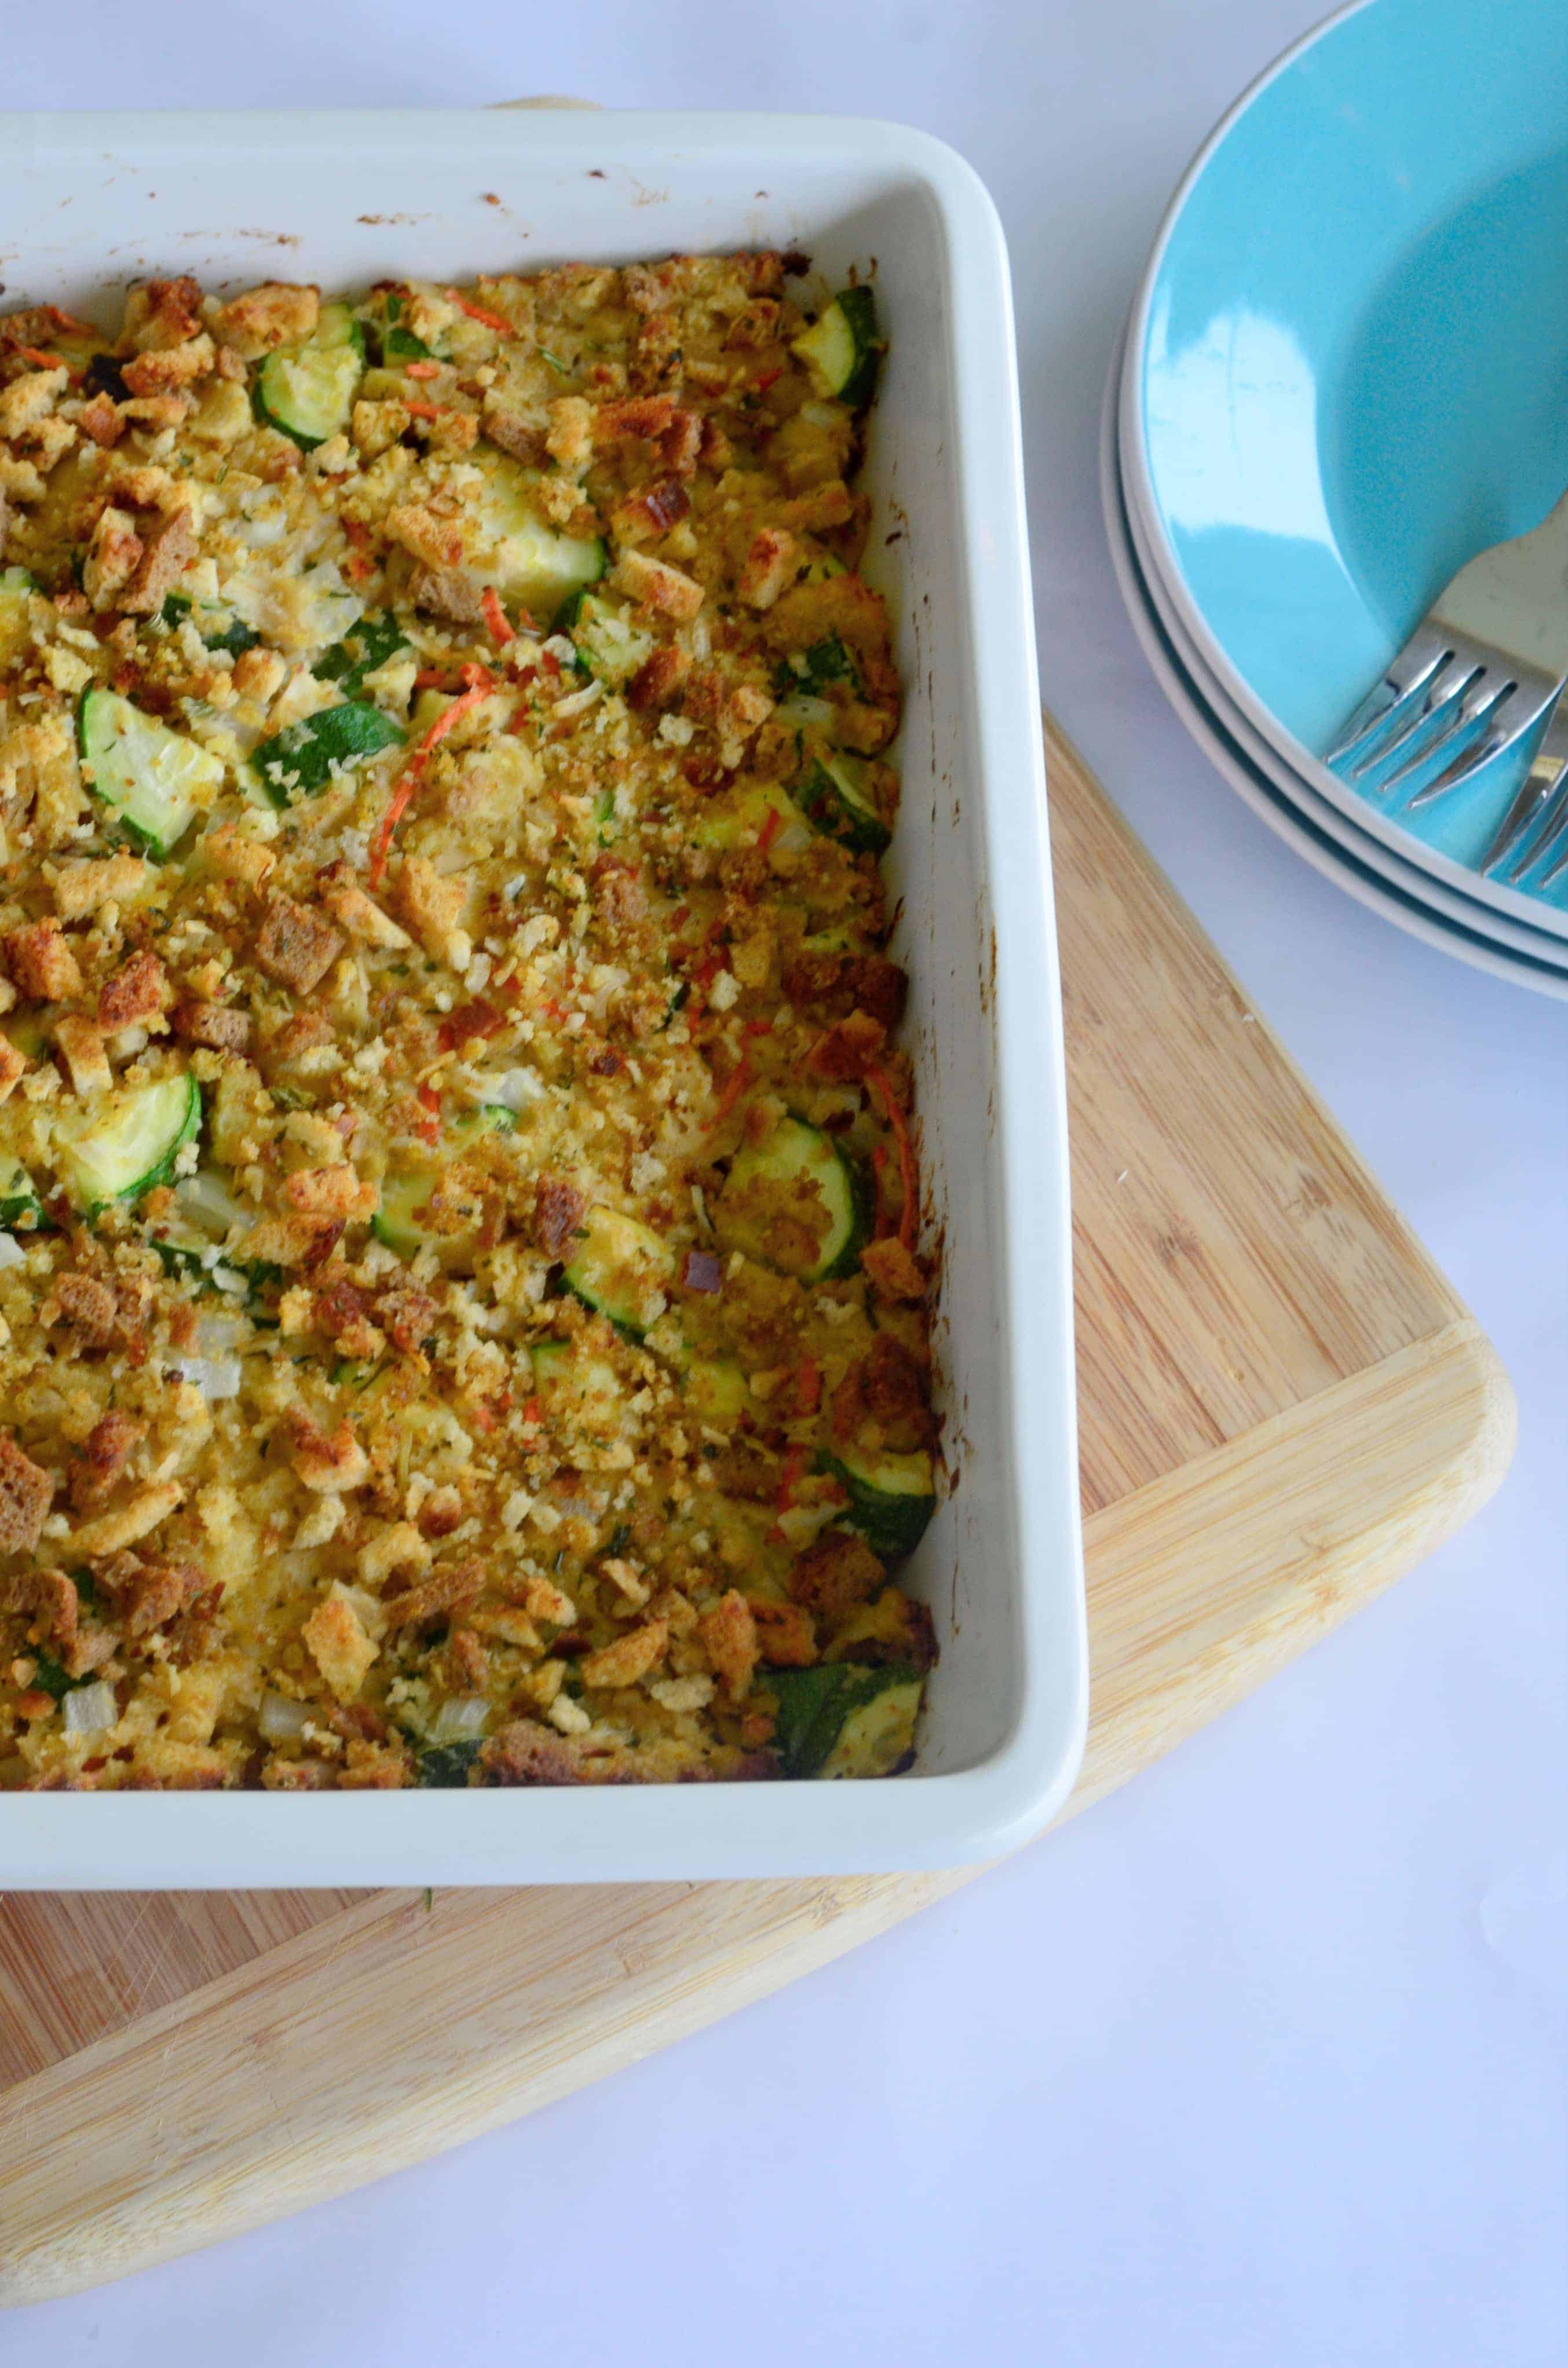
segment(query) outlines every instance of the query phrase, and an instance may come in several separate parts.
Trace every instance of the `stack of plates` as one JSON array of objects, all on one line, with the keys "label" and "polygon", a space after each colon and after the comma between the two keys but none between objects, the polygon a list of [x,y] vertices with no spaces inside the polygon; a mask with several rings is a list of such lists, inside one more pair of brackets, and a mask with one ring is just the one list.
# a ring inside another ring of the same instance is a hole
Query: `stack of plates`
[{"label": "stack of plates", "polygon": [[1280,60],[1223,120],[1176,191],[1138,294],[1106,400],[1103,496],[1115,564],[1135,630],[1181,719],[1249,805],[1321,871],[1397,925],[1480,967],[1568,1000],[1568,871],[1547,887],[1545,859],[1515,876],[1477,867],[1522,777],[1528,750],[1500,759],[1421,811],[1340,779],[1321,757],[1447,580],[1477,549],[1535,526],[1568,484],[1568,10],[1560,0],[1512,0],[1502,13],[1462,0],[1358,0]]}]

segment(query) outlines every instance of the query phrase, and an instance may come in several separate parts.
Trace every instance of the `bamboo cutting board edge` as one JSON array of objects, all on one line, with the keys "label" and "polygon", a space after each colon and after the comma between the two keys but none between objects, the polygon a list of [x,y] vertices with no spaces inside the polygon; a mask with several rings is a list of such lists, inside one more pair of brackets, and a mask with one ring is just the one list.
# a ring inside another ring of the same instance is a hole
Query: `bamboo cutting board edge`
[{"label": "bamboo cutting board edge", "polygon": [[[1085,1435],[1085,1482],[1092,1670],[1089,1751],[1068,1816],[1106,1793],[1254,1687],[1465,1521],[1498,1483],[1512,1450],[1513,1398],[1494,1351],[1369,1180],[1134,839],[1098,800],[1072,748],[1048,726],[1069,1031],[1080,1076],[1074,1108]],[[821,1965],[983,1870],[911,1876],[549,1891],[353,1896],[295,1931],[264,1895],[221,1903],[246,1922],[248,1959],[69,2050],[0,2093],[0,2304],[66,2294],[254,2226],[443,2149],[619,2067]],[[1252,1132],[1222,1173],[1212,1168],[1213,1078],[1194,1076],[1200,1120],[1148,1178],[1109,1167],[1142,1125],[1170,1127],[1170,1113],[1143,1099],[1149,1057],[1180,1038],[1188,1062],[1221,1064]],[[80,1903],[69,1941],[86,1976],[98,1903]],[[1158,1406],[1126,1395],[1120,1367],[1142,1357]],[[1234,1247],[1255,1239],[1278,1304],[1257,1308],[1258,1274]],[[1155,1351],[1191,1336],[1191,1367],[1165,1372]],[[1118,1075],[1117,1059],[1141,1027],[1149,1040]],[[444,2000],[438,2032],[424,2009],[436,1987]]]}]

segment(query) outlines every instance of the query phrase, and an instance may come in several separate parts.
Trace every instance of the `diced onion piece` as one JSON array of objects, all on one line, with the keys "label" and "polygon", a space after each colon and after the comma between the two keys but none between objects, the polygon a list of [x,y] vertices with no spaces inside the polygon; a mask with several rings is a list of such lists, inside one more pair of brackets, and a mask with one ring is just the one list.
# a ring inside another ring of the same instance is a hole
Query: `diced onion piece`
[{"label": "diced onion piece", "polygon": [[312,1705],[292,1701],[271,1691],[263,1693],[258,1716],[258,1727],[265,1738],[275,1745],[301,1739],[312,1715]]},{"label": "diced onion piece", "polygon": [[246,1337],[251,1328],[244,1317],[224,1314],[202,1315],[197,1320],[196,1345],[199,1355],[204,1358],[221,1358],[234,1350]]},{"label": "diced onion piece", "polygon": [[249,1225],[256,1212],[244,1207],[216,1175],[209,1170],[200,1170],[180,1181],[176,1190],[182,1211],[206,1232],[222,1239],[234,1224]]},{"label": "diced onion piece", "polygon": [[520,1111],[544,1098],[545,1087],[535,1072],[525,1067],[514,1067],[496,1076],[485,1076],[483,1080],[483,1101],[499,1104],[514,1111]]},{"label": "diced onion piece", "polygon": [[107,1679],[67,1691],[62,1701],[63,1731],[68,1736],[97,1733],[116,1725],[119,1715],[114,1685]]},{"label": "diced onion piece", "polygon": [[195,1387],[209,1403],[237,1397],[241,1384],[242,1372],[240,1360],[233,1357],[183,1357],[179,1369],[187,1383]]},{"label": "diced onion piece", "polygon": [[835,710],[830,702],[810,693],[791,693],[776,703],[770,720],[786,726],[800,729],[814,727],[824,728],[832,723]]},{"label": "diced onion piece", "polygon": [[24,1251],[13,1235],[0,1231],[0,1271],[24,1265],[26,1261]]},{"label": "diced onion piece", "polygon": [[552,711],[553,717],[558,720],[569,720],[585,712],[603,697],[605,687],[602,680],[597,679],[586,688],[557,700]]},{"label": "diced onion piece", "polygon": [[430,1745],[442,1746],[473,1739],[483,1734],[489,1714],[489,1702],[482,1696],[453,1697],[442,1703],[426,1733]]}]

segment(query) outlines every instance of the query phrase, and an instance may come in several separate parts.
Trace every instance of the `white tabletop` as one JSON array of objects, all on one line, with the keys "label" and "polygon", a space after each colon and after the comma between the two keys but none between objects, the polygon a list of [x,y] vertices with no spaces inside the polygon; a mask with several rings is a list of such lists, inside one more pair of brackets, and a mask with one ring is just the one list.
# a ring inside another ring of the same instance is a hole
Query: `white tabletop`
[{"label": "white tabletop", "polygon": [[29,2358],[124,2368],[502,2360],[889,2363],[1050,2362],[1055,2368],[1542,2368],[1568,2357],[1568,2192],[1562,1977],[1568,1957],[1565,1755],[1565,1035],[1563,1008],[1460,968],[1366,913],[1292,857],[1210,771],[1149,676],[1116,597],[1096,507],[1096,418],[1113,338],[1166,194],[1201,136],[1240,87],[1318,13],[1310,0],[763,0],[454,10],[335,0],[230,11],[171,0],[152,12],[93,0],[12,15],[5,106],[483,103],[541,86],[630,103],[870,111],[918,123],[958,145],[992,186],[1009,232],[1018,302],[1043,670],[1057,712],[1500,1347],[1522,1400],[1519,1456],[1503,1492],[1471,1529],[1358,1619],[1123,1793],[942,1907],[772,2000],[522,2124],[249,2238],[12,2321]]}]

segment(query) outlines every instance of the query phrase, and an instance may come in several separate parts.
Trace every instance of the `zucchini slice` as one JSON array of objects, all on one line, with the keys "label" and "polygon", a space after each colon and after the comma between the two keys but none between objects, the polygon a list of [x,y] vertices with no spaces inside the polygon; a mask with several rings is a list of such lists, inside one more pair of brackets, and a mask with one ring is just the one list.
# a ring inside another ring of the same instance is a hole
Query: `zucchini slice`
[{"label": "zucchini slice", "polygon": [[769,1670],[764,1681],[779,1703],[774,1744],[787,1776],[831,1779],[881,1777],[899,1772],[912,1758],[915,1725],[923,1697],[924,1680],[911,1667],[875,1668],[841,1662],[820,1664],[808,1668]]},{"label": "zucchini slice", "polygon": [[220,758],[140,710],[119,694],[94,684],[83,691],[77,709],[77,739],[85,777],[95,795],[112,811],[127,836],[154,858],[165,859],[199,813],[210,805],[222,781],[223,768]]},{"label": "zucchini slice", "polygon": [[517,1115],[509,1105],[499,1103],[484,1103],[477,1106],[456,1121],[453,1131],[456,1135],[471,1137],[480,1132],[510,1134],[517,1133]]},{"label": "zucchini slice", "polygon": [[30,642],[29,600],[36,587],[29,573],[21,567],[12,566],[0,571],[0,667],[7,666],[26,649]]},{"label": "zucchini slice", "polygon": [[464,1184],[454,1156],[465,1137],[470,1144],[477,1133],[515,1133],[515,1113],[500,1105],[483,1105],[460,1121],[454,1132],[460,1141],[446,1159],[438,1154],[415,1162],[402,1163],[383,1179],[380,1205],[370,1223],[374,1236],[406,1258],[426,1247],[433,1249],[444,1269],[456,1272],[471,1272],[485,1212],[482,1192]]},{"label": "zucchini slice", "polygon": [[405,733],[378,707],[350,700],[294,723],[256,747],[250,761],[274,805],[284,809],[297,793],[317,794],[334,780],[405,739]]},{"label": "zucchini slice", "polygon": [[410,643],[399,622],[390,612],[381,611],[362,616],[348,632],[314,660],[312,670],[320,680],[338,683],[347,700],[356,700],[366,676],[376,671]]},{"label": "zucchini slice", "polygon": [[376,290],[364,309],[364,319],[381,363],[392,367],[410,360],[432,358],[435,349],[403,323],[405,297],[397,290]]},{"label": "zucchini slice", "polygon": [[74,1127],[60,1140],[59,1162],[62,1183],[75,1207],[88,1212],[117,1200],[133,1201],[173,1178],[177,1154],[197,1134],[201,1120],[201,1093],[194,1076],[182,1071],[153,1082],[119,1088],[89,1104],[85,1123]]},{"label": "zucchini slice", "polygon": [[483,1742],[483,1737],[472,1737],[449,1743],[428,1745],[416,1754],[416,1784],[423,1788],[456,1789],[468,1788]]},{"label": "zucchini slice", "polygon": [[639,1339],[663,1311],[666,1289],[674,1274],[674,1258],[664,1240],[639,1220],[598,1203],[589,1210],[574,1255],[565,1264],[562,1276],[569,1289],[590,1308],[606,1315],[619,1329]]},{"label": "zucchini slice", "polygon": [[818,833],[838,839],[855,852],[882,853],[890,844],[892,835],[869,796],[867,768],[861,761],[839,750],[816,756],[797,792],[798,803]]},{"label": "zucchini slice", "polygon": [[872,1222],[871,1196],[863,1176],[824,1132],[798,1118],[785,1117],[760,1145],[741,1150],[732,1161],[726,1184],[714,1210],[715,1224],[725,1246],[806,1282],[853,1273]]},{"label": "zucchini slice", "polygon": [[553,631],[569,632],[592,674],[615,688],[630,678],[643,665],[654,647],[653,634],[631,625],[627,618],[596,595],[585,592],[573,596],[554,620]]},{"label": "zucchini slice", "polygon": [[696,845],[724,852],[754,844],[768,825],[771,814],[779,817],[773,829],[804,824],[805,817],[791,797],[776,784],[747,784],[705,799],[691,835]]},{"label": "zucchini slice", "polygon": [[28,1171],[17,1159],[0,1156],[0,1227],[8,1231],[19,1225],[29,1231],[48,1227],[40,1199]]},{"label": "zucchini slice", "polygon": [[534,1344],[531,1353],[536,1388],[544,1408],[556,1422],[586,1435],[607,1439],[616,1437],[625,1419],[625,1393],[614,1369],[579,1339],[569,1342],[551,1338]]},{"label": "zucchini slice", "polygon": [[194,599],[190,594],[173,592],[166,596],[159,615],[159,622],[173,629],[190,618],[196,626],[204,647],[236,656],[257,644],[261,637],[256,629],[220,602]]},{"label": "zucchini slice", "polygon": [[434,1251],[443,1268],[453,1272],[471,1271],[484,1212],[481,1196],[454,1192],[449,1170],[440,1163],[403,1167],[384,1178],[379,1208],[370,1222],[375,1238],[409,1258],[426,1247]]},{"label": "zucchini slice", "polygon": [[576,539],[550,527],[535,506],[530,490],[533,479],[509,462],[494,462],[484,469],[486,482],[477,510],[477,537],[472,570],[506,601],[528,609],[533,617],[553,619],[570,597],[601,579],[608,565],[607,547],[602,538]]},{"label": "zucchini slice", "polygon": [[858,691],[860,681],[858,671],[844,641],[834,632],[804,651],[788,655],[778,671],[778,688],[786,694],[803,692],[809,695],[819,695],[826,684],[844,681]]},{"label": "zucchini slice", "polygon": [[848,1503],[835,1515],[841,1526],[857,1531],[887,1565],[899,1562],[914,1552],[937,1509],[934,1471],[929,1454],[920,1450],[901,1454],[886,1451],[867,1457],[851,1451],[819,1456],[818,1469],[836,1479],[847,1493]]},{"label": "zucchini slice", "polygon": [[822,392],[857,408],[869,403],[875,389],[880,351],[873,296],[869,288],[862,286],[841,290],[825,308],[813,326],[792,341],[792,350],[807,362]]},{"label": "zucchini slice", "polygon": [[733,1432],[745,1414],[756,1410],[747,1377],[739,1365],[726,1360],[694,1359],[687,1367],[682,1378],[682,1394],[696,1417],[707,1428]]},{"label": "zucchini slice", "polygon": [[291,438],[301,448],[309,450],[347,428],[364,361],[363,330],[347,305],[333,303],[323,306],[315,331],[307,341],[270,353],[261,364],[256,385],[256,404],[260,419]]}]

